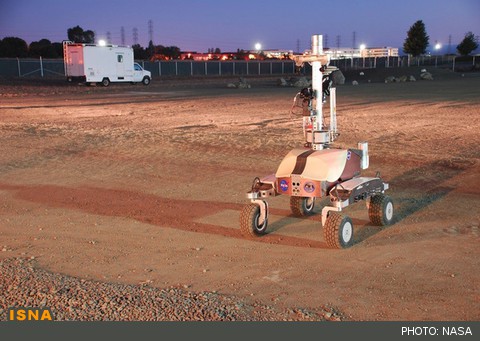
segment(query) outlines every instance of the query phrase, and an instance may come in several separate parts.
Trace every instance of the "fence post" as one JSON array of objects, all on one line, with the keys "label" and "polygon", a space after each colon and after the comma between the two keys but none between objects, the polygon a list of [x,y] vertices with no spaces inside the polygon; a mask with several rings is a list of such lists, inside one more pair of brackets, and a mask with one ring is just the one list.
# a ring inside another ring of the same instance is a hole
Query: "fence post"
[{"label": "fence post", "polygon": [[193,62],[190,62],[191,76],[193,76]]},{"label": "fence post", "polygon": [[261,63],[259,60],[258,65],[258,75],[260,75],[261,71]]},{"label": "fence post", "polygon": [[207,68],[207,62],[205,62],[205,75],[209,74],[208,73]]},{"label": "fence post", "polygon": [[453,57],[452,71],[454,72],[455,70],[455,62],[456,56]]},{"label": "fence post", "polygon": [[235,63],[237,62],[233,61],[233,75],[235,75]]},{"label": "fence post", "polygon": [[175,75],[178,76],[178,63],[179,62],[175,61]]},{"label": "fence post", "polygon": [[272,61],[270,61],[270,75],[272,75],[272,70],[273,72],[272,67]]},{"label": "fence post", "polygon": [[220,61],[218,62],[219,68],[219,76],[221,76],[221,62]]},{"label": "fence post", "polygon": [[41,55],[40,57],[40,68],[41,76],[43,79],[44,75],[43,68],[43,63]]},{"label": "fence post", "polygon": [[161,62],[159,61],[157,61],[158,63],[159,76],[161,76]]},{"label": "fence post", "polygon": [[248,61],[244,62],[246,63],[246,74],[249,75],[249,62]]},{"label": "fence post", "polygon": [[284,64],[283,60],[281,65],[282,65],[281,71],[282,69],[282,72],[281,72],[283,76],[284,72]]},{"label": "fence post", "polygon": [[21,77],[21,73],[20,64],[19,58],[17,57],[18,72],[19,77]]}]

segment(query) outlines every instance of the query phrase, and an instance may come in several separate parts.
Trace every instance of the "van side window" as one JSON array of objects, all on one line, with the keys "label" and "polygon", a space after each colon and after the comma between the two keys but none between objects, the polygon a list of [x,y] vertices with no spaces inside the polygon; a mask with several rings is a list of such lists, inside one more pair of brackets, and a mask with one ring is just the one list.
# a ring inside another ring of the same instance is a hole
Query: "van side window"
[{"label": "van side window", "polygon": [[117,61],[120,63],[124,62],[123,61],[123,55],[119,55],[121,54],[117,55]]}]

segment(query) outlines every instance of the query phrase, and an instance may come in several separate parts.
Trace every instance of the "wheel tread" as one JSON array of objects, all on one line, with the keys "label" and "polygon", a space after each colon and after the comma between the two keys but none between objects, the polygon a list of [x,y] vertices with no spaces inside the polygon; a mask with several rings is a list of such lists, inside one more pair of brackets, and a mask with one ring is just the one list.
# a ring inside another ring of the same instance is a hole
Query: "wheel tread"
[{"label": "wheel tread", "polygon": [[[290,208],[293,215],[297,217],[301,217],[313,215],[313,207],[311,211],[306,210],[304,205],[304,200],[308,199],[304,197],[300,197],[292,196],[290,198]],[[315,201],[314,204],[315,206]]]},{"label": "wheel tread", "polygon": [[344,247],[340,244],[339,234],[339,228],[341,223],[344,218],[344,215],[334,212],[330,212],[325,224],[324,229],[324,237],[326,242],[329,247],[340,249]]},{"label": "wheel tread", "polygon": [[384,226],[389,224],[389,222],[385,221],[384,217],[385,201],[390,201],[390,198],[384,194],[378,194],[371,197],[368,213],[371,223],[378,226]]},{"label": "wheel tread", "polygon": [[254,228],[256,216],[258,214],[259,206],[255,204],[251,203],[244,206],[241,212],[240,217],[240,230],[243,235],[256,237],[264,233],[260,233]]}]

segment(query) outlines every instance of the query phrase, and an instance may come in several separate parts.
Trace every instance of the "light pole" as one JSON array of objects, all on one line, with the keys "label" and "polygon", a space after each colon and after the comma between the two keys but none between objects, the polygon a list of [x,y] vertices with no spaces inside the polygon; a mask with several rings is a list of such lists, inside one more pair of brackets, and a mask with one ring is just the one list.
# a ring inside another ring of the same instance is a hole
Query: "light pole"
[{"label": "light pole", "polygon": [[437,41],[434,47],[435,51],[436,51],[435,56],[435,68],[437,68],[437,64],[438,52],[441,48],[443,46],[439,43]]},{"label": "light pole", "polygon": [[362,43],[360,46],[360,52],[363,59],[363,68],[365,68],[365,53],[366,45]]}]

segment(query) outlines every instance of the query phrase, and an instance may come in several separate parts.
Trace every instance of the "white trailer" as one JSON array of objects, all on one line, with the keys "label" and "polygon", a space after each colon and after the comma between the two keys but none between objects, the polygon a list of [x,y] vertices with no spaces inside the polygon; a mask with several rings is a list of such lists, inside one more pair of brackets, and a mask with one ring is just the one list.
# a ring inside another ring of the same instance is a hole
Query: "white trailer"
[{"label": "white trailer", "polygon": [[89,83],[100,83],[106,87],[112,82],[121,82],[142,83],[147,86],[151,81],[151,72],[144,70],[139,64],[134,62],[134,56],[132,47],[109,45],[104,46],[89,44],[67,42],[63,42],[65,76],[66,75],[68,81],[79,80]]}]

